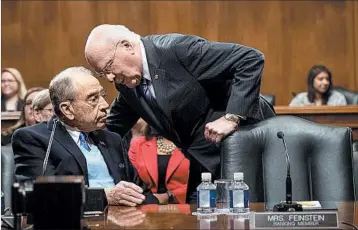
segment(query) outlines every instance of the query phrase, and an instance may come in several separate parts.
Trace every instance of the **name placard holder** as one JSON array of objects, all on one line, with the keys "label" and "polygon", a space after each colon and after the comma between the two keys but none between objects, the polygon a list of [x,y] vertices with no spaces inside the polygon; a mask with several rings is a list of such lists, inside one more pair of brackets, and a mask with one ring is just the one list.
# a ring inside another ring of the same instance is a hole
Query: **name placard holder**
[{"label": "name placard holder", "polygon": [[334,211],[317,211],[313,212],[311,211],[309,212],[256,212],[252,213],[250,221],[251,225],[250,228],[261,229],[323,229],[338,229],[338,213]]}]

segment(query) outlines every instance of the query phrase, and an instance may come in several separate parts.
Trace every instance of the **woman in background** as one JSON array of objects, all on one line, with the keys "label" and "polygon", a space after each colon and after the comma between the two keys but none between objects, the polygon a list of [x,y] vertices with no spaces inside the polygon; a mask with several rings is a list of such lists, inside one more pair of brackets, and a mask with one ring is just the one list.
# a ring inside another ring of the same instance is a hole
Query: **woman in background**
[{"label": "woman in background", "polygon": [[24,83],[23,79],[20,73],[17,69],[13,68],[4,68],[1,72],[1,111],[21,111],[24,105],[24,99],[26,92],[26,87]]},{"label": "woman in background", "polygon": [[34,118],[32,108],[31,109],[32,101],[33,99],[38,92],[44,89],[45,88],[39,87],[32,87],[34,88],[30,88],[24,98],[25,103],[22,109],[21,110],[21,114],[19,120],[12,126],[11,126],[3,131],[2,130],[1,137],[1,144],[2,146],[11,143],[11,140],[13,132],[17,129],[21,127],[30,126],[36,124],[36,122]]},{"label": "woman in background", "polygon": [[344,95],[334,90],[333,91],[332,75],[330,71],[325,66],[321,65],[314,65],[310,70],[308,74],[307,82],[308,86],[308,92],[304,92],[297,95],[291,102],[288,106],[305,106],[310,105],[317,106],[326,105],[335,106],[346,105],[347,103]]},{"label": "woman in background", "polygon": [[156,134],[152,130],[150,126],[147,126],[145,133],[145,137],[138,137],[132,140],[129,151],[129,157],[133,165],[137,170],[140,177],[149,187],[153,193],[158,199],[160,204],[175,203],[185,203],[186,197],[187,187],[189,172],[189,161],[177,147],[170,141]]}]

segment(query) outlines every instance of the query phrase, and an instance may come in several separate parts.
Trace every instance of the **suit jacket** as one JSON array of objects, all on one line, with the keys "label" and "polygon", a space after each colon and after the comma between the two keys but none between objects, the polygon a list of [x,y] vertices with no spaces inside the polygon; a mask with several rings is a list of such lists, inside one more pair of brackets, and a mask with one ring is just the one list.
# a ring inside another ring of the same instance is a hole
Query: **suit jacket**
[{"label": "suit jacket", "polygon": [[[157,138],[155,137],[148,141],[143,137],[139,137],[132,140],[128,154],[131,161],[134,166],[138,171],[140,177],[151,189],[152,193],[157,193],[158,187],[158,175],[157,146],[156,142]],[[175,148],[169,160],[166,173],[165,184],[167,189],[171,191],[179,203],[185,203],[186,197],[187,187],[189,172],[189,160],[182,154],[178,148]]]},{"label": "suit jacket", "polygon": [[[54,122],[54,117],[48,121],[28,127],[20,128],[14,132],[12,145],[15,156],[15,166],[16,164],[15,174],[18,179],[31,178],[35,178],[42,175],[42,169],[46,151]],[[156,203],[158,202],[146,185],[142,181],[139,177],[137,172],[130,162],[128,157],[122,146],[121,137],[117,134],[104,130],[98,130],[88,134],[99,149],[106,163],[110,173],[116,184],[122,180],[132,182],[143,188],[144,193],[146,197],[145,203]],[[87,163],[85,157],[78,146],[62,124],[59,121],[56,128],[45,175],[83,175],[88,186],[88,176]]]},{"label": "suit jacket", "polygon": [[264,65],[264,56],[260,51],[246,46],[230,43],[210,42],[200,37],[177,34],[169,34],[167,35],[154,35],[142,38],[146,53],[151,78],[159,108],[153,108],[137,92],[136,88],[132,89],[120,84],[116,84],[119,94],[112,104],[110,114],[107,123],[107,128],[122,135],[128,132],[140,116],[162,135],[173,142],[181,149],[183,153],[191,155],[210,171],[214,173],[218,168],[220,160],[220,148],[204,139],[205,124],[215,120],[227,113],[248,116],[246,123],[253,123],[263,119],[259,104],[259,93],[261,82],[261,76]]}]

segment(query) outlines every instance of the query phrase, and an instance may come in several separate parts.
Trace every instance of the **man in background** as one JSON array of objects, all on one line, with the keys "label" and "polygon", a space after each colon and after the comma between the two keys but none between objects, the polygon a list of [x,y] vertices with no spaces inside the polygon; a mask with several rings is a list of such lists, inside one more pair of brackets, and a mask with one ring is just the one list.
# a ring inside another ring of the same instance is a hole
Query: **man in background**
[{"label": "man in background", "polygon": [[48,121],[53,115],[53,105],[52,107],[49,91],[48,89],[43,89],[45,90],[40,91],[33,99],[31,106],[33,111],[33,115],[36,122],[37,123],[43,122],[44,121]]}]

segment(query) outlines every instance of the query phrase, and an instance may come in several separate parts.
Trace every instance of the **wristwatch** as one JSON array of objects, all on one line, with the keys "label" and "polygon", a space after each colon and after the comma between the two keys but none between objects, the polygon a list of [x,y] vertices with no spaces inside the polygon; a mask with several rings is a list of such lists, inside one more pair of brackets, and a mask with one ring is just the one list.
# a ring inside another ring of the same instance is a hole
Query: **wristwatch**
[{"label": "wristwatch", "polygon": [[241,119],[240,118],[238,115],[232,114],[226,113],[228,114],[225,114],[224,118],[229,121],[231,121],[235,123],[239,124]]}]

